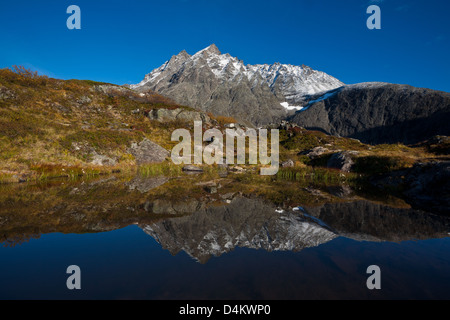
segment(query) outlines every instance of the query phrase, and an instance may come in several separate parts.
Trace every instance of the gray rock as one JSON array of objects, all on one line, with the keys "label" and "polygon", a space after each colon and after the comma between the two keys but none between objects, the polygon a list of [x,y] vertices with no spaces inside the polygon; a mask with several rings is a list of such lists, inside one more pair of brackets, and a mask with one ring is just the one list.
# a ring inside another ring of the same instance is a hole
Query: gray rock
[{"label": "gray rock", "polygon": [[304,151],[299,153],[299,155],[306,155],[311,159],[315,159],[326,153],[330,152],[329,149],[319,146],[320,147],[316,147],[310,150]]},{"label": "gray rock", "polygon": [[148,119],[155,120],[161,122],[168,122],[179,121],[191,123],[195,121],[201,121],[207,124],[211,122],[211,120],[209,116],[203,113],[197,111],[189,110],[181,108],[173,109],[167,109],[162,108],[158,109],[154,109],[148,112]]},{"label": "gray rock", "polygon": [[90,97],[86,96],[83,96],[77,100],[77,104],[78,103],[83,105],[88,104],[92,102],[92,99]]},{"label": "gray rock", "polygon": [[203,172],[203,169],[199,167],[191,165],[188,165],[183,167],[183,171],[188,172]]},{"label": "gray rock", "polygon": [[125,184],[128,185],[128,186],[130,190],[137,190],[142,193],[145,193],[162,185],[169,181],[169,178],[165,177],[155,177],[149,178],[138,176],[136,176],[130,181]]},{"label": "gray rock", "polygon": [[204,189],[207,192],[211,194],[215,194],[219,191],[218,190],[217,186],[213,185],[209,186],[205,186]]},{"label": "gray rock", "polygon": [[91,153],[92,161],[91,159],[91,164],[101,166],[113,166],[117,164],[117,160],[112,158],[105,155],[98,154],[96,151],[92,151]]},{"label": "gray rock", "polygon": [[109,96],[115,96],[119,94],[124,95],[132,93],[132,92],[133,91],[128,88],[120,86],[108,84],[104,84],[106,85],[98,85],[94,87],[94,90],[101,93],[105,94]]},{"label": "gray rock", "polygon": [[190,199],[186,201],[184,201],[176,202],[172,204],[173,209],[179,214],[191,214],[197,211],[201,207],[201,203],[195,199]]},{"label": "gray rock", "polygon": [[220,195],[221,199],[226,200],[232,200],[234,197],[236,193],[235,192],[231,192],[229,193],[228,193]]},{"label": "gray rock", "polygon": [[228,165],[226,164],[219,164],[218,167],[218,171],[219,177],[224,178],[228,176]]},{"label": "gray rock", "polygon": [[155,143],[147,139],[145,139],[138,144],[134,142],[129,149],[129,152],[135,157],[137,165],[156,163],[160,163],[166,160],[170,155],[169,151],[168,151]]},{"label": "gray rock", "polygon": [[15,95],[13,91],[5,87],[0,85],[0,99],[4,100],[9,99],[14,99],[16,95]]},{"label": "gray rock", "polygon": [[246,172],[246,169],[243,168],[239,166],[232,166],[230,169],[231,172],[238,173],[242,173]]},{"label": "gray rock", "polygon": [[295,164],[293,160],[291,159],[288,160],[281,163],[281,167],[285,168],[290,167],[294,167]]},{"label": "gray rock", "polygon": [[176,215],[177,213],[175,209],[172,206],[171,202],[170,202],[166,200],[158,199],[154,201],[152,205],[152,212],[155,214],[167,214]]},{"label": "gray rock", "polygon": [[328,159],[327,166],[329,168],[338,169],[344,172],[350,172],[352,167],[354,164],[353,157],[357,155],[357,152],[351,151],[343,151],[345,152],[340,152],[333,154],[329,160]]}]

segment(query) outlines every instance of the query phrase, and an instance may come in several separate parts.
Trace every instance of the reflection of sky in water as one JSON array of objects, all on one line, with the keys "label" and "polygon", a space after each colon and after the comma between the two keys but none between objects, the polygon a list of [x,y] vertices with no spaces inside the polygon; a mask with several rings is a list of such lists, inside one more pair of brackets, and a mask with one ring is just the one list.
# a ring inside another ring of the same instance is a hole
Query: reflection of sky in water
[{"label": "reflection of sky in water", "polygon": [[[105,233],[77,235],[47,234],[12,248],[0,248],[0,299],[28,298],[45,299],[87,298],[110,299],[122,298],[163,299],[309,299],[336,298],[436,298],[449,299],[450,273],[450,238],[396,243],[388,242],[359,242],[341,237],[317,247],[304,249],[300,252],[271,252],[240,248],[216,258],[212,258],[205,264],[197,263],[183,251],[173,257],[153,239],[135,225],[123,229]],[[82,291],[70,291],[66,289],[66,267],[73,264],[80,265],[82,274]],[[382,291],[369,291],[366,287],[366,268],[373,264],[380,265],[382,272]]]}]

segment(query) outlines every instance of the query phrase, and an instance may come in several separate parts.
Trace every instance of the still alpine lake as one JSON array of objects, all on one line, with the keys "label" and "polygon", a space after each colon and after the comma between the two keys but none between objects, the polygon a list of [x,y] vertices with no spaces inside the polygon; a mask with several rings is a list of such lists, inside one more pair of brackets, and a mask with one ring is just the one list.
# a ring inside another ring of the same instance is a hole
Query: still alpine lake
[{"label": "still alpine lake", "polygon": [[[401,202],[391,200],[367,199],[357,194],[342,195],[347,188],[309,191],[299,188],[299,192],[313,194],[317,199],[307,198],[296,206],[281,206],[266,198],[237,191],[237,185],[220,182],[217,194],[208,182],[198,184],[199,190],[192,186],[190,194],[180,194],[180,182],[167,178],[126,178],[111,177],[90,181],[57,181],[49,183],[1,186],[0,221],[0,299],[276,299],[450,299],[450,218],[414,209]],[[367,268],[372,265],[380,266],[381,274],[381,290],[369,290],[366,283],[368,278]],[[68,277],[67,268],[72,265],[79,266],[81,290],[68,290],[66,283]]]}]

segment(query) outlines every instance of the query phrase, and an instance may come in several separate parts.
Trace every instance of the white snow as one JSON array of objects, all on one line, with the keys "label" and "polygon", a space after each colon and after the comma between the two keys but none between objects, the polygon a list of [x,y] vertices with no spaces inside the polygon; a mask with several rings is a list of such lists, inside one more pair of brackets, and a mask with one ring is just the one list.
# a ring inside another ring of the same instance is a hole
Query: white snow
[{"label": "white snow", "polygon": [[297,111],[304,109],[303,108],[302,106],[290,106],[288,102],[282,102],[284,103],[280,103],[284,108],[290,111],[294,110],[298,110]]},{"label": "white snow", "polygon": [[315,103],[322,101],[329,98],[330,97],[336,94],[340,90],[334,90],[336,91],[328,92],[322,96],[317,99],[309,101],[308,104],[300,111],[304,111],[306,110]]}]

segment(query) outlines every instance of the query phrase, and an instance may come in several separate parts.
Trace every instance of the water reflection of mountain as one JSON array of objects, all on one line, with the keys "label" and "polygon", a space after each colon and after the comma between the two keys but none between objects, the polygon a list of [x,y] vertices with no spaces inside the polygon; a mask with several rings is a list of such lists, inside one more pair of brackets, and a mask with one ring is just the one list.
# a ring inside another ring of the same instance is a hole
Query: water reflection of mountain
[{"label": "water reflection of mountain", "polygon": [[182,250],[201,263],[205,263],[213,256],[218,256],[231,251],[237,247],[242,247],[272,251],[299,251],[308,247],[315,247],[332,240],[340,235],[358,240],[379,241],[399,241],[416,239],[439,238],[448,236],[450,222],[448,218],[436,216],[418,210],[394,208],[366,201],[328,204],[318,207],[296,211],[277,213],[275,206],[256,198],[252,199],[237,197],[227,206],[204,208],[188,216],[167,219],[150,225],[141,225],[142,229],[151,236],[174,255]]},{"label": "water reflection of mountain", "polygon": [[305,209],[308,214],[324,222],[330,226],[338,233],[343,236],[357,240],[378,241],[393,241],[422,240],[426,239],[448,237],[450,230],[450,218],[436,215],[419,210],[403,208],[396,208],[368,201],[360,200],[360,201],[340,203],[331,203],[316,207],[309,207]]}]

